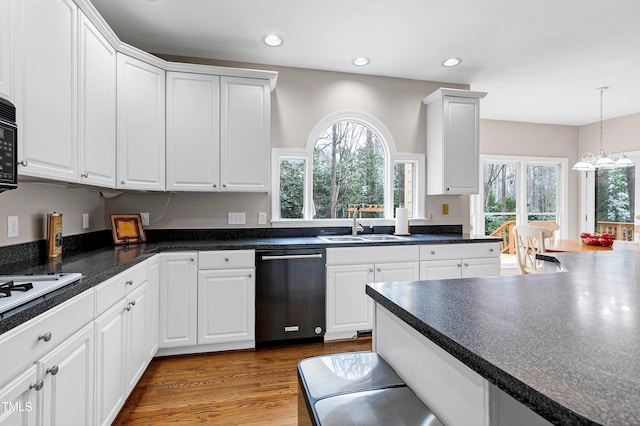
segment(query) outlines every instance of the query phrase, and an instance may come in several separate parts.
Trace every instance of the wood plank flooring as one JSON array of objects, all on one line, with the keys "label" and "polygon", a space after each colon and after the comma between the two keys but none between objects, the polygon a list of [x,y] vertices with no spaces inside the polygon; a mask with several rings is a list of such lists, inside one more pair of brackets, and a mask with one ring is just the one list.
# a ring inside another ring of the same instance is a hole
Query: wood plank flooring
[{"label": "wood plank flooring", "polygon": [[318,344],[311,344],[274,348],[167,357],[154,359],[135,388],[113,424],[120,425],[201,424],[228,425],[297,425],[297,382],[296,367],[299,360],[312,356],[343,352],[371,350],[371,338],[361,338]]}]

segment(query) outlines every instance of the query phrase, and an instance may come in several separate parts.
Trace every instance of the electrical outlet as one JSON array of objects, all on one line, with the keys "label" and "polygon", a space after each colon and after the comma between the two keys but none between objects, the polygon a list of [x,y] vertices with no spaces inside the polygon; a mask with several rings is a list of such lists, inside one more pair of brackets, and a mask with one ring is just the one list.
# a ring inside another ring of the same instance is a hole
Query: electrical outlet
[{"label": "electrical outlet", "polygon": [[433,211],[429,211],[428,214],[428,222],[433,222],[434,220],[434,213]]},{"label": "electrical outlet", "polygon": [[82,218],[82,225],[83,229],[85,229],[89,228],[89,213],[83,213]]},{"label": "electrical outlet", "polygon": [[449,205],[447,204],[442,204],[442,214],[444,215],[448,215],[449,213]]},{"label": "electrical outlet", "polygon": [[19,235],[19,227],[18,216],[8,216],[8,238],[18,237]]},{"label": "electrical outlet", "polygon": [[149,213],[147,212],[141,212],[140,214],[143,227],[144,226],[148,226],[149,224]]},{"label": "electrical outlet", "polygon": [[259,212],[258,217],[258,224],[261,225],[266,225],[267,221],[267,213],[265,212]]},{"label": "electrical outlet", "polygon": [[245,212],[228,212],[228,224],[245,224],[246,222],[246,216]]}]

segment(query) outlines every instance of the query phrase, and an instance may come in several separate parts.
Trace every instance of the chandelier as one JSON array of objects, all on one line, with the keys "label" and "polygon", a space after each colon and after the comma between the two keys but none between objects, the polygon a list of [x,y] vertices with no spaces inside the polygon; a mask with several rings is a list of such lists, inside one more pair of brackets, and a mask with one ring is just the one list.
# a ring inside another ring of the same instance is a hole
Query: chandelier
[{"label": "chandelier", "polygon": [[609,88],[607,87],[601,87],[597,89],[600,91],[600,149],[598,155],[588,152],[584,153],[579,161],[573,165],[572,170],[581,171],[593,171],[597,169],[604,169],[618,167],[629,167],[635,164],[623,153],[615,161],[605,153],[603,145],[603,92]]}]

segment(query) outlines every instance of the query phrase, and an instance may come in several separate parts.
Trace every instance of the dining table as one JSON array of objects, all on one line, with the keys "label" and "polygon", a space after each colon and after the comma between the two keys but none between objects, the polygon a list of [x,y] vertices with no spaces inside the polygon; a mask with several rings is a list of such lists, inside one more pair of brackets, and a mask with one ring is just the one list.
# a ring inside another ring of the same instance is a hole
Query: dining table
[{"label": "dining table", "polygon": [[638,243],[622,241],[614,241],[614,246],[612,247],[607,246],[587,245],[582,243],[581,239],[555,239],[546,244],[545,245],[545,251],[550,252],[572,252],[595,251],[605,251],[617,249],[636,249],[640,248]]}]

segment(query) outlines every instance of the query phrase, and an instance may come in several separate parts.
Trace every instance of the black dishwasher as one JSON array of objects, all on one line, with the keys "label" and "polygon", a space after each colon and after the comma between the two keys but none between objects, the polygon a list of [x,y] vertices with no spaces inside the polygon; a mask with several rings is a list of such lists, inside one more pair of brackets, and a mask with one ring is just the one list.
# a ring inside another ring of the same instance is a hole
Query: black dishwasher
[{"label": "black dishwasher", "polygon": [[326,292],[325,277],[325,249],[292,249],[288,250],[256,250],[256,347],[313,342],[322,342],[326,327],[325,298]]}]

